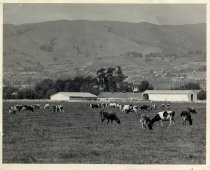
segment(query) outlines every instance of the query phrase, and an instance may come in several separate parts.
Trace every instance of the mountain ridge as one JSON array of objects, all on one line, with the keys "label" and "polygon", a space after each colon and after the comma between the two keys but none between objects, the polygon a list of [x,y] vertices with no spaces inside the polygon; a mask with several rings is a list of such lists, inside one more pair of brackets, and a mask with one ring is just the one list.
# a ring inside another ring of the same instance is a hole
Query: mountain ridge
[{"label": "mountain ridge", "polygon": [[[3,24],[3,40],[4,72],[6,76],[11,72],[16,73],[18,77],[22,77],[23,72],[37,72],[37,77],[32,76],[32,79],[38,79],[50,77],[63,77],[81,75],[94,74],[97,69],[101,67],[106,67],[119,65],[125,67],[135,65],[135,70],[125,69],[128,76],[133,74],[136,69],[144,69],[149,71],[153,68],[162,69],[172,68],[178,65],[189,63],[189,61],[196,61],[205,62],[206,40],[206,24],[169,25],[158,25],[144,22],[140,23],[134,23],[115,21],[63,20],[52,21],[28,24],[15,25],[7,24]],[[171,61],[173,65],[170,66]],[[53,69],[51,65],[54,65]],[[57,74],[57,76],[52,76]]]}]

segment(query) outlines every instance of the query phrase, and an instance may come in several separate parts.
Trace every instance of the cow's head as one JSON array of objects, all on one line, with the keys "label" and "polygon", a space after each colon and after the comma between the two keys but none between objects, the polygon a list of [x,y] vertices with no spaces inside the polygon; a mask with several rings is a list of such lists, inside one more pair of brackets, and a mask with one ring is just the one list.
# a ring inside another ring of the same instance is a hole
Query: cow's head
[{"label": "cow's head", "polygon": [[196,111],[193,107],[192,109],[190,108],[187,109],[192,113],[196,114]]},{"label": "cow's head", "polygon": [[152,130],[152,128],[153,130],[152,125],[150,121],[147,125],[150,130]]}]

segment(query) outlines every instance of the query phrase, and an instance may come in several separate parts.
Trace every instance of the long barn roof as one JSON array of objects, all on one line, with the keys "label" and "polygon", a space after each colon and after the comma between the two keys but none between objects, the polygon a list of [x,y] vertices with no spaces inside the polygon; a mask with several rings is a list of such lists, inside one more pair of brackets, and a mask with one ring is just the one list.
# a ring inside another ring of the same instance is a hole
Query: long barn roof
[{"label": "long barn roof", "polygon": [[60,94],[70,97],[86,97],[90,98],[88,97],[93,98],[97,98],[97,96],[93,94],[86,92],[60,92],[56,93],[50,96],[58,95],[56,94]]}]

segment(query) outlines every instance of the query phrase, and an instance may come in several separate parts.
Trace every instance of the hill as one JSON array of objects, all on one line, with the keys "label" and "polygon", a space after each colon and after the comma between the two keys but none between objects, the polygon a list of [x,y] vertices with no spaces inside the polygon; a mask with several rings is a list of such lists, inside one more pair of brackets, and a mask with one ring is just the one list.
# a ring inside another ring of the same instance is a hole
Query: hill
[{"label": "hill", "polygon": [[190,62],[200,62],[205,63],[206,39],[206,24],[180,25],[157,25],[143,22],[141,23],[132,23],[113,21],[93,21],[77,20],[75,21],[61,20],[59,21],[53,21],[38,23],[18,25],[4,24],[3,29],[3,49],[4,81],[9,81],[13,84],[24,83],[24,84],[36,82],[44,78],[62,78],[73,77],[77,75],[83,75],[94,74],[98,68],[120,65],[131,81],[136,81],[131,77],[142,75],[145,70],[147,74],[152,70],[165,70],[178,67],[185,64],[188,68]]}]

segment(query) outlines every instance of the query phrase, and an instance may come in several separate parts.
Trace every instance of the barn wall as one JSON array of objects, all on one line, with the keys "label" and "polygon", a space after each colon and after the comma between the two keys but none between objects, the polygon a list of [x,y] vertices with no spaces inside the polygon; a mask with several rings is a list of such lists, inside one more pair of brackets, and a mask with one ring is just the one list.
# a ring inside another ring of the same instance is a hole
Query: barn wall
[{"label": "barn wall", "polygon": [[60,101],[69,101],[69,97],[61,94],[56,94],[50,97],[51,100]]},{"label": "barn wall", "polygon": [[190,101],[189,99],[189,95],[187,94],[149,94],[149,100],[160,101]]}]

